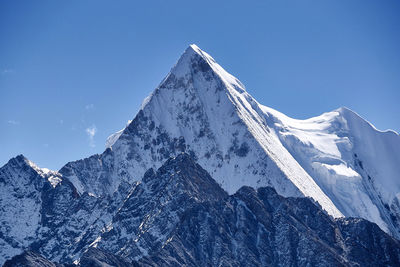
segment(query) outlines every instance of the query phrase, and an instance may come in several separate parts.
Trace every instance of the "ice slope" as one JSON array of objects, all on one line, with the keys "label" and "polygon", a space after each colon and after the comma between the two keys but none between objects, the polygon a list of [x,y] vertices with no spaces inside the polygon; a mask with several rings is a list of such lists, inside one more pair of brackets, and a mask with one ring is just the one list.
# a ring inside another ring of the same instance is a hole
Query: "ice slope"
[{"label": "ice slope", "polygon": [[85,160],[67,164],[60,172],[74,183],[77,188],[99,195],[112,193],[122,180],[132,183],[140,179],[148,168],[159,168],[162,163],[171,156],[183,151],[193,154],[201,165],[230,193],[234,193],[243,185],[256,187],[269,185],[285,196],[306,196],[314,198],[332,215],[337,217],[342,215],[331,201],[281,143],[279,139],[267,126],[264,116],[257,103],[246,91],[241,82],[227,72],[210,56],[195,45],[191,45],[186,50],[177,63],[155,91],[145,100],[137,116],[121,133],[117,133],[118,138],[104,154],[94,156]]},{"label": "ice slope", "polygon": [[361,217],[377,223],[383,230],[394,233],[399,238],[399,224],[400,168],[400,136],[392,131],[379,131],[371,124],[352,111],[346,108],[342,108],[305,120],[298,120],[290,118],[279,112],[265,106],[259,106],[264,112],[269,125],[273,129],[284,145],[293,156],[310,175],[337,207],[346,216]]}]

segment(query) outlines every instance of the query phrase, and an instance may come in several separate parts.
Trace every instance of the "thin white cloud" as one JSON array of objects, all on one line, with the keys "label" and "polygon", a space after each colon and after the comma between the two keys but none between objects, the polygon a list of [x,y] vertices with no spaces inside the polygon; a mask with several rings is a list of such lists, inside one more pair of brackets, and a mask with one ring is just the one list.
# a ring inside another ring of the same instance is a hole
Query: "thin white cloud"
[{"label": "thin white cloud", "polygon": [[12,120],[8,120],[7,123],[13,125],[18,125],[21,123],[18,121]]},{"label": "thin white cloud", "polygon": [[86,131],[85,129],[87,136],[88,134],[89,140],[89,146],[91,147],[95,147],[94,137],[97,131],[97,129],[95,125],[91,125],[93,126],[86,128]]},{"label": "thin white cloud", "polygon": [[2,76],[3,75],[11,74],[15,72],[13,69],[3,69],[1,72]]},{"label": "thin white cloud", "polygon": [[94,108],[94,104],[87,104],[85,107],[86,110],[90,110]]}]

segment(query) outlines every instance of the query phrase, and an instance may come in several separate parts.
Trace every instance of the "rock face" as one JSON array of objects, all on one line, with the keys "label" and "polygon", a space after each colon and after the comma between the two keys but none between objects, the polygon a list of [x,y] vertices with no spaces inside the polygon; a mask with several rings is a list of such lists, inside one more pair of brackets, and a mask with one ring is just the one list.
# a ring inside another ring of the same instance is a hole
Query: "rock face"
[{"label": "rock face", "polygon": [[129,267],[134,266],[131,262],[126,260],[121,257],[119,257],[92,247],[90,247],[87,252],[84,253],[80,260],[79,265],[80,266],[102,267],[107,266]]},{"label": "rock face", "polygon": [[[141,181],[134,185],[126,198],[109,223],[98,234],[91,243],[89,250],[82,248],[79,266],[256,266],[397,266],[400,262],[400,243],[381,230],[377,225],[362,219],[346,218],[335,219],[330,216],[313,201],[306,198],[286,198],[279,195],[272,187],[262,187],[256,190],[250,187],[244,186],[233,195],[229,195],[214,181],[210,175],[187,154],[182,154],[168,160],[156,172],[152,169],[148,170]],[[27,259],[27,255],[35,261],[45,262],[40,256],[25,254],[15,257],[9,263]],[[58,244],[56,249],[66,253],[71,250],[64,244]],[[64,256],[62,262],[69,258]],[[51,256],[53,261],[58,257]],[[57,255],[63,254],[57,251]]]},{"label": "rock face", "polygon": [[20,255],[16,256],[9,260],[7,260],[3,266],[6,267],[62,267],[65,265],[58,264],[51,262],[39,254],[31,251],[26,251],[28,252],[25,252]]},{"label": "rock face", "polygon": [[[41,169],[22,156],[12,159],[0,169],[1,192],[0,197],[1,208],[0,219],[0,263],[28,248],[56,261],[69,262],[81,254],[81,250],[89,246],[92,239],[91,232],[97,234],[104,226],[106,221],[112,217],[113,211],[112,205],[113,201],[122,202],[115,193],[113,198],[97,198],[86,193],[79,195],[73,184],[66,179],[62,179],[60,174]],[[119,192],[124,193],[122,187]]]},{"label": "rock face", "polygon": [[[108,138],[106,150],[101,154],[69,163],[57,172],[40,168],[22,156],[15,157],[0,169],[0,264],[26,250],[34,251],[53,262],[65,264],[78,263],[84,266],[99,265],[211,265],[335,265],[398,265],[398,240],[400,236],[400,136],[392,131],[381,132],[349,109],[343,108],[306,120],[296,120],[260,104],[249,95],[240,81],[228,73],[210,56],[192,44],[157,88],[143,103],[138,115],[123,129]],[[359,217],[372,221],[379,226],[364,220],[350,217]]]},{"label": "rock face", "polygon": [[[42,216],[42,200],[44,196],[44,192],[60,184],[60,176],[56,173],[43,171],[21,155],[12,159],[4,166],[0,170],[0,257],[2,264],[5,258],[12,256],[21,252],[36,240],[41,228]],[[54,181],[53,185],[50,181]]]},{"label": "rock face", "polygon": [[137,184],[122,205],[105,231],[97,238],[96,247],[103,248],[108,251],[132,260],[147,254],[155,248],[161,248],[170,237],[171,233],[177,226],[184,212],[195,203],[207,201],[215,201],[227,197],[227,193],[221,189],[215,181],[211,178],[207,172],[198,165],[186,154],[181,154],[174,159],[170,159],[156,172],[151,169],[145,173],[141,183]]},{"label": "rock face", "polygon": [[379,266],[383,265],[392,266],[399,264],[399,243],[392,239],[374,224],[361,219],[333,219],[326,214],[309,199],[301,198],[285,198],[277,194],[275,190],[270,187],[263,187],[256,190],[249,187],[242,187],[236,194],[218,203],[200,203],[188,210],[168,243],[159,251],[139,260],[140,265],[149,266],[174,266],[178,265],[199,266]]}]

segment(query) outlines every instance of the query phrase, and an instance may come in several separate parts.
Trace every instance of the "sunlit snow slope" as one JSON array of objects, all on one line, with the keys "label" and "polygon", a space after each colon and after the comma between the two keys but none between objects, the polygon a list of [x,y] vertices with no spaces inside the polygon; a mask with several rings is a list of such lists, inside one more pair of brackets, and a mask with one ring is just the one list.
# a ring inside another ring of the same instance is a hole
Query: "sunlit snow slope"
[{"label": "sunlit snow slope", "polygon": [[248,94],[241,82],[227,72],[210,56],[195,45],[190,45],[157,89],[144,101],[138,114],[128,126],[108,139],[106,152],[78,161],[69,163],[59,171],[62,175],[72,181],[79,192],[88,192],[98,195],[111,195],[122,181],[133,183],[142,177],[147,168],[159,168],[165,160],[183,151],[190,153],[228,193],[233,193],[244,185],[256,187],[268,185],[274,187],[283,196],[311,196],[332,216],[359,216],[375,222],[385,230],[398,237],[400,214],[399,196],[400,136],[393,132],[380,132],[356,114],[344,108],[304,121],[292,119],[272,109],[261,105]]},{"label": "sunlit snow slope", "polygon": [[392,131],[380,131],[351,110],[343,108],[305,120],[297,120],[290,118],[279,112],[264,106],[260,106],[264,113],[269,126],[273,129],[288,150],[333,202],[338,209],[346,216],[359,216],[375,222],[384,230],[394,232],[399,236],[399,232],[400,168],[400,136]]}]

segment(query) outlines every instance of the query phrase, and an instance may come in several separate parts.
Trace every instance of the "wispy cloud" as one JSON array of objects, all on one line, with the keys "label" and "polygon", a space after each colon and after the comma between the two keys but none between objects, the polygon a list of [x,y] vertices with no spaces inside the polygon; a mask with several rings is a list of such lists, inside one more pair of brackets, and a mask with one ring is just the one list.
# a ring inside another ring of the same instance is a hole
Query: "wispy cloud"
[{"label": "wispy cloud", "polygon": [[89,140],[89,146],[91,147],[95,147],[94,137],[97,131],[97,129],[95,125],[91,125],[93,126],[86,128],[86,131],[85,129],[87,136],[88,134]]},{"label": "wispy cloud", "polygon": [[94,104],[87,104],[85,107],[86,110],[90,110],[94,108]]},{"label": "wispy cloud", "polygon": [[18,121],[12,120],[8,120],[7,123],[13,125],[18,125],[21,123]]},{"label": "wispy cloud", "polygon": [[1,72],[2,76],[3,75],[11,74],[15,72],[13,69],[3,69]]}]

